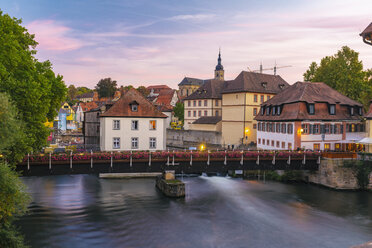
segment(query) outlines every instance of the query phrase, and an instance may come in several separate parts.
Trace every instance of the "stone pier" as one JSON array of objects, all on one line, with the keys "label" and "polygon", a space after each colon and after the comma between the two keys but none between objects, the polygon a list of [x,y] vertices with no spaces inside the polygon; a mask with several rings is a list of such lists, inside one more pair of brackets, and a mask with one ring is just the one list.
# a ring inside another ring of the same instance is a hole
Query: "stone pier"
[{"label": "stone pier", "polygon": [[181,181],[176,179],[175,176],[175,171],[165,171],[162,176],[158,176],[156,179],[156,187],[163,192],[166,196],[171,197],[185,197],[185,184]]}]

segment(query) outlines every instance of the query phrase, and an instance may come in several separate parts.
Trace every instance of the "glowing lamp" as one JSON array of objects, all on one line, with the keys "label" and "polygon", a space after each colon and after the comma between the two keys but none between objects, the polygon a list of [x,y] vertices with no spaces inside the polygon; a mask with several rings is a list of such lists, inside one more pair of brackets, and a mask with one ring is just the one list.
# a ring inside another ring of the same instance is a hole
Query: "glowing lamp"
[{"label": "glowing lamp", "polygon": [[202,143],[200,146],[200,151],[206,150],[205,149],[205,147]]}]

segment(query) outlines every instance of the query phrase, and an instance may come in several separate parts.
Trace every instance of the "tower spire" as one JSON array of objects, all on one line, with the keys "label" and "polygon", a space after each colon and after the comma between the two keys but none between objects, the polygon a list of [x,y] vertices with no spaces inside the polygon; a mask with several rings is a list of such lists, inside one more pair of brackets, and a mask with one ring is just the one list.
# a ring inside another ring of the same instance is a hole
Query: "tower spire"
[{"label": "tower spire", "polygon": [[221,48],[219,48],[218,60],[218,64],[216,65],[215,72],[215,79],[224,80],[224,71],[223,67],[221,63]]}]

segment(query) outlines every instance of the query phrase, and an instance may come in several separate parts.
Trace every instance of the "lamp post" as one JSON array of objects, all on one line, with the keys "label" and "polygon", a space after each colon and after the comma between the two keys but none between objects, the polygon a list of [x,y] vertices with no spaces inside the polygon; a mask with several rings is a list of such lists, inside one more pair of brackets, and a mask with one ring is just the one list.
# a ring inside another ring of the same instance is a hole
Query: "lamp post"
[{"label": "lamp post", "polygon": [[372,46],[372,23],[370,23],[365,30],[361,33],[360,32],[360,36],[363,38],[363,42],[367,44]]}]

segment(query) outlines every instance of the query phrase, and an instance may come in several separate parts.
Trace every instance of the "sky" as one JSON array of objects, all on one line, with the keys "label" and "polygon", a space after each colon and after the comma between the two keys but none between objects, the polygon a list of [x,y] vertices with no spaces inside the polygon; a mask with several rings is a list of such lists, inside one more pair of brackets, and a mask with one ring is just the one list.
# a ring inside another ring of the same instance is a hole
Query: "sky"
[{"label": "sky", "polygon": [[[50,60],[56,73],[63,75],[66,85],[94,87],[100,79],[110,77],[121,85],[142,85],[167,84],[174,89],[185,76],[204,79],[213,78],[219,49],[221,48],[222,63],[225,70],[225,80],[232,80],[243,70],[258,70],[261,62],[264,69],[273,67],[276,63],[278,67],[287,66],[279,69],[277,73],[290,84],[303,80],[303,74],[312,61],[319,62],[323,57],[335,54],[341,47],[346,45],[359,52],[365,68],[372,68],[372,46],[365,45],[359,35],[372,21],[372,0],[287,0],[283,1],[267,0],[256,1],[246,0],[213,1],[193,0],[135,0],[131,1],[107,0],[67,0],[61,1],[39,0],[0,0],[0,9],[9,15],[23,20],[23,24],[35,37],[38,44],[36,57],[41,61]],[[272,74],[273,70],[264,70],[265,73]]]}]

